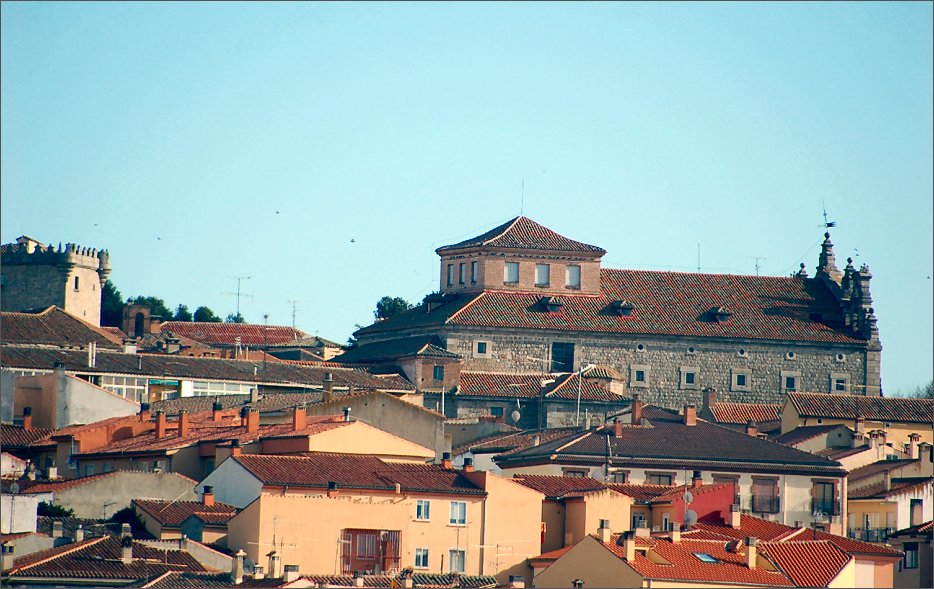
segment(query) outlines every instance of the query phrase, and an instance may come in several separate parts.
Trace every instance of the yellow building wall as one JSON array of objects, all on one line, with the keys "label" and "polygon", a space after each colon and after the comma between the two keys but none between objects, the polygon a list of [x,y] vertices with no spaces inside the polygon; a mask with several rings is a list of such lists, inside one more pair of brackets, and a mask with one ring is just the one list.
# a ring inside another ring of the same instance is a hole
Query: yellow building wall
[{"label": "yellow building wall", "polygon": [[[866,420],[864,432],[868,432],[875,429],[887,431],[887,442],[891,442],[896,449],[903,449],[904,444],[908,443],[910,434],[915,433],[921,435],[921,441],[929,444],[934,443],[934,432],[930,426],[922,423],[891,422],[891,427],[884,427],[884,421]],[[817,423],[817,418],[805,418],[801,417],[791,403],[786,401],[781,411],[781,422],[782,432],[785,433],[801,426],[832,425],[844,425],[852,429],[856,428],[854,419],[844,419],[822,418],[821,423]]]},{"label": "yellow building wall", "polygon": [[542,522],[544,522],[546,527],[545,536],[545,541],[541,548],[541,553],[549,552],[564,547],[565,527],[565,507],[563,502],[559,501],[545,500],[542,504]]},{"label": "yellow building wall", "polygon": [[851,500],[848,501],[848,513],[847,530],[861,530],[865,528],[866,518],[866,514],[875,514],[877,521],[876,528],[896,527],[897,503],[878,500]]},{"label": "yellow building wall", "polygon": [[534,578],[535,587],[544,588],[570,588],[574,579],[582,579],[585,587],[643,588],[643,577],[604,547],[595,538],[588,536]]},{"label": "yellow building wall", "polygon": [[435,452],[431,449],[398,437],[356,420],[351,426],[339,427],[315,435],[311,438],[309,450],[319,452],[335,452],[349,454],[362,454],[375,456],[379,458],[403,461],[423,462],[435,459]]},{"label": "yellow building wall", "polygon": [[[841,570],[837,575],[827,586],[829,588],[848,588],[857,587],[856,568],[856,564],[855,559],[851,559]],[[876,587],[880,587],[878,584]]]}]

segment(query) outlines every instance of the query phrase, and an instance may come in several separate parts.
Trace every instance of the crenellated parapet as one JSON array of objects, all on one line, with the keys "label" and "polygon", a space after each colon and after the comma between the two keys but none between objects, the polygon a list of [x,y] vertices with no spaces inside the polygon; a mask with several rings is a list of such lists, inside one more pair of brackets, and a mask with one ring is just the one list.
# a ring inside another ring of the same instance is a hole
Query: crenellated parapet
[{"label": "crenellated parapet", "polygon": [[2,245],[2,264],[7,265],[27,265],[58,266],[65,276],[76,268],[91,269],[97,271],[102,282],[109,276],[111,270],[108,251],[71,243],[59,243],[57,248],[51,244],[46,245],[31,238],[24,236],[17,239],[15,243],[6,244]]}]

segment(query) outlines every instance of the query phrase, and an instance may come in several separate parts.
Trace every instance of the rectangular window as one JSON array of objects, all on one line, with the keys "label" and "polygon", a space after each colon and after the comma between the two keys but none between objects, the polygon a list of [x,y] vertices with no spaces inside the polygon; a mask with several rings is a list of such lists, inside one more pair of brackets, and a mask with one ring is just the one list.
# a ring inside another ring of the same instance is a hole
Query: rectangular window
[{"label": "rectangular window", "polygon": [[647,474],[646,480],[646,484],[659,485],[664,485],[668,486],[672,485],[673,476],[670,474]]},{"label": "rectangular window", "polygon": [[417,500],[416,505],[416,520],[425,521],[430,520],[430,500]]},{"label": "rectangular window", "polygon": [[435,365],[433,368],[433,379],[437,381],[444,381],[444,365]]},{"label": "rectangular window", "polygon": [[631,515],[632,523],[632,529],[634,530],[640,528],[646,528],[647,526],[646,518],[645,514],[639,513],[635,513]]},{"label": "rectangular window", "polygon": [[461,285],[465,284],[466,278],[466,263],[460,263],[458,270],[458,280]]},{"label": "rectangular window", "polygon": [[750,378],[748,369],[731,369],[731,391],[745,391],[749,390]]},{"label": "rectangular window", "polygon": [[465,550],[449,550],[449,573],[465,573]]},{"label": "rectangular window", "polygon": [[646,374],[644,370],[636,370],[635,373],[635,381],[641,383],[647,382],[646,381]]},{"label": "rectangular window", "polygon": [[630,370],[630,387],[639,388],[644,388],[648,387],[649,377],[649,367],[645,365],[631,365]]},{"label": "rectangular window", "polygon": [[84,472],[85,476],[89,476],[94,474],[95,473],[95,469],[94,464],[86,464],[84,470]]},{"label": "rectangular window", "polygon": [[909,508],[909,525],[912,526],[920,525],[923,521],[923,499],[910,499]]},{"label": "rectangular window", "polygon": [[796,390],[796,377],[792,376],[785,376],[785,384],[784,386],[786,390],[792,391]]},{"label": "rectangular window", "polygon": [[114,469],[113,468],[112,464],[108,463],[104,463],[102,468],[102,472],[106,473],[110,472]]},{"label": "rectangular window", "polygon": [[831,385],[829,390],[834,393],[848,393],[848,375],[839,373],[831,373],[830,378]]},{"label": "rectangular window", "polygon": [[551,348],[551,372],[572,372],[574,364],[574,344],[565,342],[553,342]]},{"label": "rectangular window", "polygon": [[504,283],[509,284],[519,284],[519,262],[506,262],[504,266]]},{"label": "rectangular window", "polygon": [[536,264],[535,271],[535,286],[548,286],[550,283],[550,264]]},{"label": "rectangular window", "polygon": [[737,374],[736,377],[735,382],[736,386],[741,387],[746,387],[747,385],[747,375],[745,374]]},{"label": "rectangular window", "polygon": [[570,265],[566,267],[566,287],[570,288],[579,289],[581,285],[581,267],[577,265]]},{"label": "rectangular window", "polygon": [[834,489],[835,485],[831,482],[818,482],[813,482],[812,495],[813,499],[812,512],[818,512],[829,515],[836,515],[839,510],[835,509]]},{"label": "rectangular window", "polygon": [[454,278],[454,264],[447,264],[447,286],[452,286]]},{"label": "rectangular window", "polygon": [[498,417],[503,417],[504,415],[504,408],[502,407],[492,406],[494,407],[490,407],[490,412],[491,416]]},{"label": "rectangular window", "polygon": [[486,341],[476,341],[474,347],[474,356],[486,358],[490,357],[490,342]]},{"label": "rectangular window", "polygon": [[478,276],[478,262],[472,260],[471,265],[471,283],[476,283]]},{"label": "rectangular window", "polygon": [[587,470],[581,469],[568,469],[564,468],[562,474],[562,475],[566,477],[577,478],[582,478],[587,477],[588,473]]},{"label": "rectangular window", "polygon": [[357,541],[356,552],[357,557],[361,559],[375,559],[376,553],[377,538],[376,534],[371,534],[359,534],[355,537]]},{"label": "rectangular window", "polygon": [[415,548],[415,562],[414,564],[415,568],[429,568],[429,548]]},{"label": "rectangular window", "polygon": [[800,373],[799,372],[787,371],[783,370],[781,373],[781,387],[783,392],[794,392],[798,390]]},{"label": "rectangular window", "polygon": [[903,560],[905,570],[906,569],[913,569],[918,568],[918,542],[907,542],[903,544],[904,553],[905,552]]},{"label": "rectangular window", "polygon": [[777,494],[777,481],[773,479],[753,479],[751,505],[751,511],[758,513],[779,513],[779,506]]},{"label": "rectangular window", "polygon": [[608,482],[619,483],[627,483],[627,472],[611,472],[608,477]]},{"label": "rectangular window", "polygon": [[456,501],[452,501],[450,504],[450,516],[449,523],[452,525],[466,525],[466,502]]},{"label": "rectangular window", "polygon": [[680,388],[683,389],[696,389],[699,387],[698,382],[699,367],[681,367],[680,370],[681,375]]}]

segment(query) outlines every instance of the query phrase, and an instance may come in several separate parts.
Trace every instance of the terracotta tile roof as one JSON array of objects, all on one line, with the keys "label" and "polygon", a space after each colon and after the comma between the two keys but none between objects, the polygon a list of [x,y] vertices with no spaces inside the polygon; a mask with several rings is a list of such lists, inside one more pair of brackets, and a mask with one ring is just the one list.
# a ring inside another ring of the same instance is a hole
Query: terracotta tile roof
[{"label": "terracotta tile roof", "polygon": [[[794,586],[784,574],[759,567],[749,569],[745,563],[745,554],[727,551],[725,547],[726,543],[719,541],[686,539],[675,544],[663,538],[642,539],[642,543],[649,543],[652,551],[670,564],[662,564],[649,559],[645,554],[637,549],[635,558],[629,565],[645,578],[655,580],[694,581],[713,583],[746,584],[773,586]],[[610,543],[600,544],[622,560],[625,556],[625,549],[619,542],[619,536],[612,536]],[[694,553],[705,553],[717,559],[718,563],[704,563]]]},{"label": "terracotta tile roof", "polygon": [[830,534],[821,531],[817,531],[816,536],[816,540],[826,540],[831,542],[849,554],[856,556],[863,555],[884,556],[900,558],[902,554],[900,551],[881,545]]},{"label": "terracotta tile roof", "polygon": [[[77,529],[81,526],[86,540],[104,536],[121,536],[121,524],[107,520],[98,520],[85,518],[38,516],[37,521],[37,532],[51,536],[53,523],[58,522],[62,524],[63,536],[73,538]],[[152,535],[138,533],[134,530],[134,534],[137,539],[148,538]]]},{"label": "terracotta tile roof", "polygon": [[560,251],[571,252],[583,252],[603,255],[606,251],[599,247],[568,239],[524,216],[519,216],[495,228],[480,235],[458,243],[440,247],[435,251],[439,254],[460,249],[475,248],[473,247]]},{"label": "terracotta tile roof", "polygon": [[797,587],[826,587],[852,559],[848,554],[829,541],[787,541],[787,542],[760,543],[760,548],[775,566],[791,579]]},{"label": "terracotta tile roof", "polygon": [[2,423],[0,426],[0,446],[6,449],[15,448],[25,448],[47,438],[54,430],[50,428],[38,428],[34,427],[28,431],[17,425]]},{"label": "terracotta tile roof", "polygon": [[[322,584],[327,586],[348,587],[353,587],[355,579],[349,575],[314,575],[302,575],[301,578],[310,582],[312,587]],[[386,575],[367,575],[363,577],[364,587],[375,587],[386,588],[393,587],[394,578]]]},{"label": "terracotta tile roof", "polygon": [[100,329],[121,340],[131,339],[127,334],[123,332],[121,328],[112,326],[101,326]]},{"label": "terracotta tile roof", "polygon": [[623,427],[620,437],[612,436],[612,427],[602,426],[594,430],[581,432],[506,456],[498,456],[495,461],[503,468],[520,464],[539,463],[543,460],[571,460],[577,463],[604,463],[609,449],[612,464],[643,465],[665,465],[670,467],[699,469],[725,468],[724,463],[728,463],[731,469],[768,469],[771,473],[778,464],[784,472],[823,472],[830,476],[842,476],[844,472],[837,463],[821,457],[698,419],[695,426],[685,426],[682,416],[648,405],[642,412],[651,425]]},{"label": "terracotta tile roof", "polygon": [[775,442],[791,446],[829,432],[841,427],[846,428],[846,426],[840,424],[832,425],[800,426],[790,431],[773,438]]},{"label": "terracotta tile roof", "polygon": [[449,588],[462,587],[467,588],[498,587],[499,585],[496,578],[492,576],[480,576],[470,575],[448,574],[415,573],[411,575],[414,587],[419,588]]},{"label": "terracotta tile roof", "polygon": [[846,419],[854,419],[858,416],[874,421],[922,423],[928,426],[934,421],[934,399],[926,398],[878,397],[855,395],[811,393],[790,393],[786,396],[799,415],[806,417],[816,417]]},{"label": "terracotta tile roof", "polygon": [[[559,297],[563,305],[559,312],[546,312],[539,303],[542,294],[491,290],[478,293],[447,295],[429,311],[424,304],[392,318],[358,330],[355,334],[362,339],[371,334],[385,334],[422,327],[448,325],[635,334],[677,335],[695,337],[733,338],[856,344],[866,343],[840,326],[839,310],[832,295],[825,285],[816,279],[781,277],[721,275],[632,270],[602,269],[599,295],[571,295]],[[709,310],[715,306],[727,306],[732,314],[727,322],[717,322],[707,319]],[[616,300],[627,300],[635,306],[631,316],[618,316],[611,307]],[[823,321],[811,319],[819,314]]]},{"label": "terracotta tile roof", "polygon": [[855,487],[861,486],[860,480],[872,477],[881,473],[895,470],[917,461],[910,459],[900,459],[896,460],[880,460],[867,465],[851,470],[848,477],[848,484]]},{"label": "terracotta tile roof", "polygon": [[884,480],[856,488],[848,487],[847,496],[849,500],[860,499],[883,499],[889,496],[903,494],[921,490],[926,486],[931,486],[932,477],[920,478],[902,479],[891,480],[889,491],[885,491]]},{"label": "terracotta tile roof", "polygon": [[633,498],[637,502],[644,503],[648,503],[660,496],[670,493],[673,489],[673,486],[663,485],[631,484],[626,483],[607,483],[613,490]]},{"label": "terracotta tile roof", "polygon": [[100,473],[83,477],[63,479],[59,480],[43,482],[34,481],[34,483],[22,489],[20,493],[27,494],[34,494],[53,493],[85,484],[114,476],[120,471],[115,470],[105,473]]},{"label": "terracotta tile roof", "polygon": [[815,454],[826,457],[832,460],[838,460],[842,458],[870,450],[871,446],[862,446],[862,447],[842,449],[832,448],[825,448],[814,452]]},{"label": "terracotta tile roof", "polygon": [[934,521],[928,521],[917,525],[899,530],[888,536],[891,537],[926,535],[929,537],[934,533]]},{"label": "terracotta tile roof", "polygon": [[287,343],[295,340],[310,337],[305,333],[288,326],[282,326],[250,324],[199,322],[168,321],[161,324],[160,328],[205,344],[214,345],[231,346],[236,345],[236,338],[239,337],[242,346],[260,346]]},{"label": "terracotta tile roof", "polygon": [[96,343],[100,349],[120,349],[123,340],[101,328],[96,327],[78,318],[55,306],[51,306],[38,313],[4,312],[0,313],[0,329],[3,344],[67,346],[86,346],[91,342]]},{"label": "terracotta tile roof", "polygon": [[459,471],[444,469],[437,465],[385,462],[373,456],[320,453],[309,453],[299,456],[259,455],[242,455],[234,459],[265,485],[318,488],[325,489],[332,480],[341,488],[393,491],[396,483],[401,485],[402,490],[410,492],[428,492],[481,495],[485,492],[465,478]]},{"label": "terracotta tile roof", "polygon": [[112,374],[145,376],[164,379],[186,378],[254,384],[274,384],[298,387],[322,387],[325,373],[333,374],[335,390],[352,385],[358,390],[398,390],[413,391],[414,387],[396,375],[387,377],[377,376],[359,368],[335,366],[306,366],[299,363],[269,362],[265,368],[262,362],[157,354],[129,354],[101,349],[97,354],[95,368],[87,367],[87,350],[29,347],[0,345],[0,364],[9,368],[36,370],[50,370],[55,362],[64,362],[66,371],[84,374]]},{"label": "terracotta tile roof", "polygon": [[137,351],[148,351],[164,349],[170,339],[178,340],[178,344],[184,348],[199,348],[205,346],[202,342],[186,337],[180,334],[176,334],[166,329],[160,330],[162,331],[143,335],[137,341]]},{"label": "terracotta tile roof", "polygon": [[205,521],[224,523],[236,515],[236,507],[222,503],[216,503],[211,506],[204,505],[199,501],[175,501],[134,499],[133,504],[148,515],[162,526],[179,527],[189,517],[193,515],[204,516]]},{"label": "terracotta tile roof", "polygon": [[570,495],[577,496],[607,490],[608,486],[602,482],[589,477],[571,477],[552,475],[539,475],[517,474],[513,476],[513,480],[525,486],[542,493],[549,499],[561,499]]},{"label": "terracotta tile roof", "polygon": [[339,358],[342,363],[368,363],[394,360],[399,358],[412,357],[423,357],[460,359],[460,355],[447,351],[443,347],[436,336],[416,336],[406,338],[363,344],[344,352]]},{"label": "terracotta tile roof", "polygon": [[[234,587],[229,573],[199,573],[177,572],[167,572],[139,587],[146,589],[226,589]],[[248,583],[244,583],[235,587],[250,587]]]},{"label": "terracotta tile roof", "polygon": [[715,402],[710,408],[717,423],[746,424],[750,419],[758,423],[778,420],[781,404],[757,403],[721,402]]},{"label": "terracotta tile roof", "polygon": [[555,428],[526,430],[515,432],[498,433],[472,441],[452,449],[452,455],[462,454],[469,451],[475,453],[495,453],[499,455],[507,455],[534,447],[537,438],[539,445],[580,432],[579,428],[571,427],[565,428]]},{"label": "terracotta tile roof", "polygon": [[542,392],[549,398],[576,399],[580,382],[581,399],[588,401],[628,402],[630,398],[615,394],[595,380],[585,378],[581,379],[577,374],[560,374],[548,378],[544,387],[542,386],[543,378],[542,374],[513,374],[468,372],[461,372],[459,387],[455,394],[461,396],[503,397],[512,398],[538,398]]},{"label": "terracotta tile roof", "polygon": [[540,554],[538,556],[529,558],[530,564],[534,562],[541,564],[553,562],[571,550],[575,546],[571,545],[555,550]]},{"label": "terracotta tile roof", "polygon": [[71,544],[31,554],[15,559],[13,568],[8,572],[10,579],[34,578],[79,579],[86,581],[113,579],[141,580],[170,571],[206,572],[205,568],[187,552],[156,549],[134,541],[132,547],[134,560],[128,564],[121,562],[121,542],[118,538],[107,536]]}]

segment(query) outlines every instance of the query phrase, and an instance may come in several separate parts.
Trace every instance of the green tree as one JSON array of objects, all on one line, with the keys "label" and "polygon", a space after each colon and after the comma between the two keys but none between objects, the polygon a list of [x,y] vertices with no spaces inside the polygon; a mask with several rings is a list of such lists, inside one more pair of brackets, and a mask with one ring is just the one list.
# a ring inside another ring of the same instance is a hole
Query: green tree
[{"label": "green tree", "polygon": [[149,306],[150,310],[152,316],[160,316],[164,321],[171,320],[174,315],[167,305],[164,300],[158,297],[150,296],[137,296],[127,300],[128,304],[140,304]]},{"label": "green tree", "polygon": [[123,309],[123,299],[121,294],[114,284],[109,280],[106,280],[102,290],[101,313],[101,326],[122,327]]},{"label": "green tree", "polygon": [[183,304],[179,304],[175,312],[173,320],[178,321],[183,321],[187,322],[192,321],[193,317],[187,306]]},{"label": "green tree", "polygon": [[74,510],[65,508],[59,505],[43,501],[38,504],[37,516],[62,517],[74,517]]},{"label": "green tree", "polygon": [[242,315],[238,313],[229,313],[223,322],[228,323],[237,323],[241,324],[246,322],[245,321]]},{"label": "green tree", "polygon": [[137,538],[149,536],[144,524],[139,516],[133,508],[128,506],[119,510],[112,515],[109,521],[121,524],[126,523],[130,525],[132,535]]},{"label": "green tree", "polygon": [[199,322],[221,322],[221,320],[212,310],[205,306],[199,306],[195,311],[193,317],[194,321]]},{"label": "green tree", "polygon": [[401,297],[395,297],[383,296],[377,303],[374,315],[377,320],[382,320],[389,319],[402,313],[412,308],[412,305]]}]

